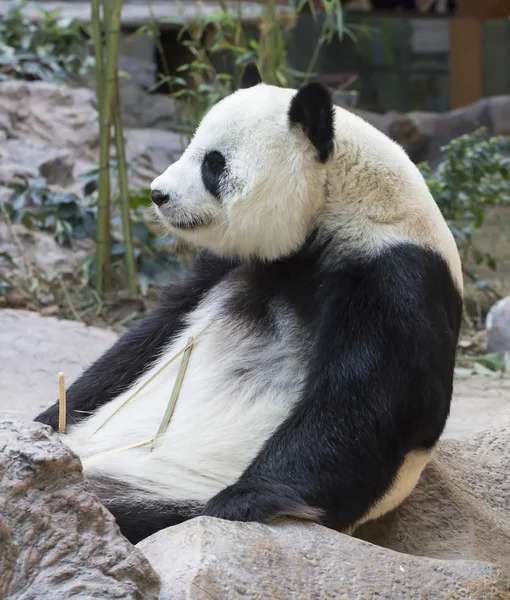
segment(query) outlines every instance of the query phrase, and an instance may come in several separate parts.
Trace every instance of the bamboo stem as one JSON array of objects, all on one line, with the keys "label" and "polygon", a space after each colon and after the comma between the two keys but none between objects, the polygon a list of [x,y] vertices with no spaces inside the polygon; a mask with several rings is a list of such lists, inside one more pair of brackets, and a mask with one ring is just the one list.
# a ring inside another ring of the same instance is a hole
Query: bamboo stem
[{"label": "bamboo stem", "polygon": [[126,271],[128,286],[131,292],[136,293],[138,289],[136,264],[134,250],[130,210],[130,202],[128,186],[128,179],[125,147],[123,133],[120,100],[119,80],[117,76],[114,103],[114,122],[117,160],[119,187],[124,243],[124,248],[126,267]]},{"label": "bamboo stem", "polygon": [[193,347],[194,338],[189,338],[187,346],[184,352],[182,360],[172,392],[162,420],[157,432],[150,450],[152,452],[161,436],[163,436],[167,429],[169,423],[174,411],[179,393],[180,392],[187,367]]},{"label": "bamboo stem", "polygon": [[96,240],[96,288],[99,293],[103,292],[108,286],[111,258],[110,257],[111,236],[110,227],[110,189],[109,166],[110,132],[110,127],[106,118],[105,107],[105,71],[100,8],[99,0],[91,0],[91,27],[94,43],[94,50],[96,66],[96,92],[98,108],[100,147],[99,174],[98,206]]},{"label": "bamboo stem", "polygon": [[93,461],[108,455],[142,447],[153,443],[154,439],[150,437],[150,439],[139,442],[118,448],[98,454],[88,458],[82,460],[82,464],[87,464]]},{"label": "bamboo stem", "polygon": [[[144,389],[170,365],[186,351],[191,346],[188,342],[183,348],[174,355],[143,384],[107,417],[107,419],[94,430],[89,437],[91,437],[105,426],[118,412],[132,401]],[[202,331],[195,336],[193,343],[197,341],[215,322],[213,319]]]},{"label": "bamboo stem", "polygon": [[59,376],[59,390],[60,394],[59,399],[59,433],[66,433],[66,395],[65,380],[64,373],[60,371]]}]

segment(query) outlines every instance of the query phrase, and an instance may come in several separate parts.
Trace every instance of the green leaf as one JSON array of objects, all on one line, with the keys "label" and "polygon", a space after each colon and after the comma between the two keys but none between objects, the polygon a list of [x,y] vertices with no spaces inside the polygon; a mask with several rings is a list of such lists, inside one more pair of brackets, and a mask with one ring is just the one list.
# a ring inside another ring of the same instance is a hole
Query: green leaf
[{"label": "green leaf", "polygon": [[475,362],[473,366],[474,370],[476,374],[485,375],[491,375],[493,374],[493,370],[489,369],[479,362]]}]

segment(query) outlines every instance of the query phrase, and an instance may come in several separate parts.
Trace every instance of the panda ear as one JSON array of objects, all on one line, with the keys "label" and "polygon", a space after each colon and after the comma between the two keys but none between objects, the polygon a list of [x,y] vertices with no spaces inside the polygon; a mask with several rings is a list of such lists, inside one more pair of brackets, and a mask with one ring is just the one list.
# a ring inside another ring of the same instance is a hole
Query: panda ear
[{"label": "panda ear", "polygon": [[262,83],[262,79],[258,69],[254,62],[251,61],[246,64],[240,79],[239,89],[249,88]]},{"label": "panda ear", "polygon": [[317,150],[320,162],[326,162],[333,150],[334,126],[334,108],[330,91],[322,84],[318,82],[312,82],[300,89],[292,99],[289,110],[289,118],[292,125],[301,125],[309,139]]}]

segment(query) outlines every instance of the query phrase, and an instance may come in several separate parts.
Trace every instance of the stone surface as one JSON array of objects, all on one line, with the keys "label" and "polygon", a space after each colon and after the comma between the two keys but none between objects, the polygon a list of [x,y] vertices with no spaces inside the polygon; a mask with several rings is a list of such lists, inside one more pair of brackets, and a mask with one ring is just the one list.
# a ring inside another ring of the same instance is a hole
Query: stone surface
[{"label": "stone surface", "polygon": [[145,128],[147,129],[131,129],[129,133],[132,140],[145,149],[147,154],[154,169],[159,173],[163,173],[171,164],[179,159],[186,145],[186,140],[183,135],[162,129]]},{"label": "stone surface", "polygon": [[452,600],[489,598],[504,600],[510,591],[508,582],[498,568],[489,564],[466,561],[441,560],[405,555],[358,540],[316,525],[288,522],[268,526],[252,523],[232,523],[210,518],[201,517],[178,526],[161,531],[137,545],[144,553],[160,576],[162,585],[161,600],[225,599],[294,598],[310,599],[331,598],[359,599],[380,598],[390,600],[424,598]]},{"label": "stone surface", "polygon": [[249,523],[233,523],[202,517],[159,532],[138,544],[160,576],[162,584],[162,600],[221,598],[384,598],[391,600],[414,598],[507,600],[510,596],[510,406],[496,417],[487,428],[465,440],[442,440],[416,489],[396,511],[375,522],[364,525],[351,537],[311,524],[282,521],[271,526]]},{"label": "stone surface", "polygon": [[0,310],[0,419],[19,419],[30,420],[58,399],[58,372],[63,371],[68,385],[81,374],[82,370],[102,354],[117,338],[116,334],[106,330],[95,328],[88,328],[83,324],[72,321],[61,321],[27,311],[9,310]]},{"label": "stone surface", "polygon": [[[73,88],[41,81],[30,82],[9,80],[0,83],[0,130],[6,138],[0,147],[0,187],[12,182],[16,175],[34,177],[44,174],[50,177],[50,182],[81,194],[82,184],[78,177],[97,166],[99,149],[99,131],[95,91],[83,88]],[[147,188],[154,177],[161,173],[154,165],[146,147],[142,146],[139,139],[132,139],[128,128],[125,132],[127,154],[130,165],[130,189]],[[146,126],[147,121],[154,125],[164,118],[170,119],[171,109],[167,101],[172,102],[169,98],[164,97],[154,104],[160,107],[156,120],[150,121],[150,106],[138,110],[137,115],[143,115],[145,120],[138,124],[136,115],[132,117],[132,123],[139,127]],[[111,178],[115,193],[116,178]],[[136,99],[143,104],[141,96]]]},{"label": "stone surface", "polygon": [[498,566],[510,585],[510,406],[498,413],[484,429],[461,440],[444,440],[440,442],[418,485],[407,500],[393,513],[360,528],[356,534],[361,538],[402,553],[445,559],[485,561]]},{"label": "stone surface", "polygon": [[486,320],[487,342],[487,351],[504,355],[510,352],[510,296],[507,296],[494,304],[488,312]]},{"label": "stone surface", "polygon": [[172,129],[176,124],[177,119],[176,110],[176,101],[168,95],[160,93],[149,94],[142,87],[132,80],[124,80],[121,84],[121,95],[122,117],[125,127],[130,128],[143,128]]},{"label": "stone surface", "polygon": [[[80,241],[81,249],[77,243],[73,249],[59,246],[51,234],[35,230],[30,230],[21,224],[12,224],[12,231],[6,223],[0,221],[0,253],[7,252],[16,266],[16,272],[23,273],[25,269],[25,260],[27,260],[39,276],[49,281],[53,280],[59,275],[70,274],[77,271],[90,253],[91,242]],[[19,245],[13,239],[12,232],[16,235]]]},{"label": "stone surface", "polygon": [[121,535],[113,518],[90,490],[84,479],[78,458],[65,447],[48,426],[3,420],[0,425],[0,598],[18,600],[119,599],[158,599],[159,585],[158,577],[142,554]]}]

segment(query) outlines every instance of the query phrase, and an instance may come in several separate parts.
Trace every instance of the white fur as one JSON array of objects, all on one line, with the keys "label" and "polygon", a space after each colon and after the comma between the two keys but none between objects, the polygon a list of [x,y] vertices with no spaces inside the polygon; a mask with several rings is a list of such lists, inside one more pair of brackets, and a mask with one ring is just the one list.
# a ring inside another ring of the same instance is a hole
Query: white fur
[{"label": "white fur", "polygon": [[[192,500],[205,501],[238,478],[277,425],[285,419],[297,398],[305,375],[302,332],[288,314],[276,315],[282,334],[273,339],[236,330],[238,324],[222,314],[222,306],[229,293],[229,289],[220,289],[212,292],[190,316],[188,327],[163,353],[152,369],[141,377],[129,390],[98,410],[86,421],[71,429],[65,442],[80,455],[87,473],[109,475],[176,500]],[[149,446],[114,453],[110,452],[154,437],[167,406],[180,363],[178,358],[150,383],[132,402],[121,409],[104,427],[94,433],[123,402],[187,344],[188,337],[201,334],[192,353],[175,410],[162,443],[151,452]],[[244,367],[252,369],[249,380],[233,376],[233,370]]]}]

